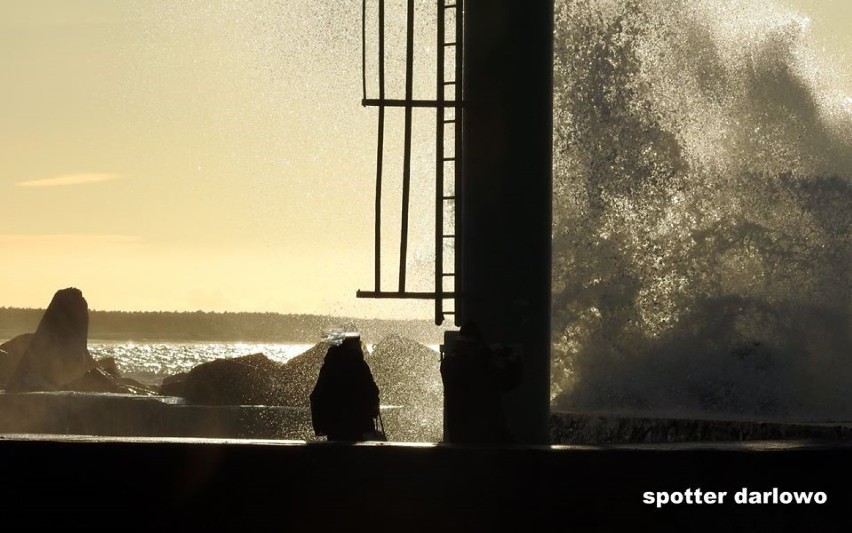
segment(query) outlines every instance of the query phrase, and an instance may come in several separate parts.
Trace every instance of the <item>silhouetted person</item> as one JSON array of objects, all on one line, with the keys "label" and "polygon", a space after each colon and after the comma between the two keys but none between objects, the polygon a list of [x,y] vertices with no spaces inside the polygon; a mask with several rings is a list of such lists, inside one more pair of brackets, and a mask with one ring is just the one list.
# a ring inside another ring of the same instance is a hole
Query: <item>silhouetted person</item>
[{"label": "silhouetted person", "polygon": [[375,420],[379,415],[379,392],[368,365],[365,360],[359,337],[345,337],[341,345],[333,345],[329,348],[318,376],[316,384],[310,396],[312,422],[316,436],[327,436],[328,440],[355,441],[369,439],[375,429]]},{"label": "silhouetted person", "polygon": [[468,321],[462,326],[450,352],[441,361],[441,371],[445,395],[445,438],[448,442],[461,443],[509,443],[513,441],[505,420],[502,399],[503,393],[515,387],[521,379],[520,361],[508,349],[488,347],[475,321]]}]

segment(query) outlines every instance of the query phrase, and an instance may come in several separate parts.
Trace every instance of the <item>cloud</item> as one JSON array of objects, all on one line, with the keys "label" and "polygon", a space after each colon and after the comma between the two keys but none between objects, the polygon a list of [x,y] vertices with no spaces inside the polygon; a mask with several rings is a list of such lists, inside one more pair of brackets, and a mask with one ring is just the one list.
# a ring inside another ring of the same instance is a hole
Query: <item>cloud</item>
[{"label": "cloud", "polygon": [[84,173],[80,174],[70,174],[62,175],[50,178],[22,181],[17,183],[16,186],[21,187],[47,187],[66,186],[108,181],[120,178],[118,174],[98,173]]}]

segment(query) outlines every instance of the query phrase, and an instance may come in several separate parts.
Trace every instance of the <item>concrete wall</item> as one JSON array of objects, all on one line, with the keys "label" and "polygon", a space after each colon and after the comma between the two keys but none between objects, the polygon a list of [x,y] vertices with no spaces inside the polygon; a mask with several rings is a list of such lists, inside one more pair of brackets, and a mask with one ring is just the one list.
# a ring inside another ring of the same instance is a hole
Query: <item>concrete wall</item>
[{"label": "concrete wall", "polygon": [[[847,522],[852,486],[847,479],[852,460],[852,447],[784,445],[773,443],[752,446],[607,448],[559,447],[491,448],[479,447],[244,443],[86,440],[30,440],[0,438],[0,457],[4,461],[0,497],[4,507],[0,520],[12,530],[126,530],[303,531],[745,531],[833,531]],[[732,500],[722,505],[670,505],[659,509],[643,503],[643,492],[695,489],[736,492],[743,488],[770,492],[774,486],[786,491],[824,491],[829,498],[825,505],[736,505]]]}]

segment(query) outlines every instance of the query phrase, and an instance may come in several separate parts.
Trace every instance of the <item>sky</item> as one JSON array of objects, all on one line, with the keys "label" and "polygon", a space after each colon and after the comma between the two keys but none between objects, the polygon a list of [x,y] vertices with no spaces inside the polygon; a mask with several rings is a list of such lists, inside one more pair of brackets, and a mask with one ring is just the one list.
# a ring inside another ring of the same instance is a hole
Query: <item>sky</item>
[{"label": "sky", "polygon": [[[92,310],[264,311],[392,318],[431,318],[431,303],[357,300],[356,289],[373,290],[373,246],[376,113],[361,106],[360,1],[179,0],[0,0],[0,151],[0,307],[45,307],[56,290],[70,286],[81,288]],[[433,116],[416,115],[413,163],[412,241],[408,265],[412,290],[430,290],[433,207],[420,198],[432,198]],[[810,18],[808,39],[835,65],[852,64],[852,3],[847,0],[782,0],[782,4]],[[385,190],[383,288],[395,288],[398,239],[399,170],[390,169]],[[415,96],[428,98],[433,82],[430,59],[434,49],[425,1],[419,0]],[[390,113],[387,160],[401,169],[401,119]],[[389,93],[401,90],[401,54],[391,46]],[[389,40],[401,39],[401,13],[389,7]],[[837,71],[842,89],[852,95],[852,68]]]}]

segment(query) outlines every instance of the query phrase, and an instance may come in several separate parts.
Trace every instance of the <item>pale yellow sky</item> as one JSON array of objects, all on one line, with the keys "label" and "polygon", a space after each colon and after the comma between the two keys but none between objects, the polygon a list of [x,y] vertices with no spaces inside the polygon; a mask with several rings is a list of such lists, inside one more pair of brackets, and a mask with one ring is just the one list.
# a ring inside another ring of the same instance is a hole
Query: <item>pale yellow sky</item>
[{"label": "pale yellow sky", "polygon": [[[361,107],[360,1],[264,0],[191,2],[174,0],[0,0],[0,159],[0,306],[44,307],[56,289],[72,285],[82,289],[93,309],[276,311],[364,316],[431,318],[430,303],[355,300],[356,289],[372,289],[375,111]],[[811,18],[809,40],[824,51],[843,90],[852,95],[852,38],[852,3],[848,0],[783,0],[783,4]],[[389,115],[389,159],[392,165],[387,190],[385,288],[393,288],[398,210],[401,125],[400,115]],[[411,289],[429,290],[433,207],[417,201],[412,210]],[[413,198],[432,198],[433,149],[430,145],[432,114],[416,119],[414,166]],[[431,70],[432,42],[419,34],[417,73]],[[389,12],[390,39],[400,38],[399,12]],[[389,70],[400,73],[401,55],[394,50]],[[417,88],[426,91],[434,83],[430,73]],[[397,74],[390,86],[399,90],[402,80]]]},{"label": "pale yellow sky", "polygon": [[[0,190],[5,203],[0,213],[0,306],[44,306],[58,287],[80,286],[93,309],[247,310],[429,318],[430,305],[356,300],[355,290],[373,288],[372,243],[376,112],[361,107],[360,2],[270,1],[221,2],[62,0],[0,1],[0,64],[5,80],[0,90]],[[412,283],[425,283],[430,247],[429,215],[413,224]],[[398,211],[398,187],[388,186],[386,284],[390,287],[396,247],[394,211]],[[432,166],[428,147],[415,154],[415,192],[425,187]],[[391,139],[389,159],[400,158],[397,140]]]}]

